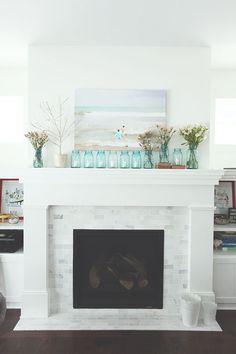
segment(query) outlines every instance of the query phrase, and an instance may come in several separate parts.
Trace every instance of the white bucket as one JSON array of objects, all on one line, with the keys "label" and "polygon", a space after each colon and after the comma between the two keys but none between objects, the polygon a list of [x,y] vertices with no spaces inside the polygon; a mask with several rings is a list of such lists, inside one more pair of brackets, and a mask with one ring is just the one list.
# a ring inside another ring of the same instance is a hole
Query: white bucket
[{"label": "white bucket", "polygon": [[187,293],[182,295],[181,300],[181,312],[183,324],[188,327],[193,327],[197,326],[198,322],[199,315],[201,302],[201,297],[198,295],[190,293]]},{"label": "white bucket", "polygon": [[217,304],[213,302],[208,302],[204,301],[203,303],[202,301],[203,311],[203,318],[204,324],[209,325],[210,325],[215,322],[216,318]]}]

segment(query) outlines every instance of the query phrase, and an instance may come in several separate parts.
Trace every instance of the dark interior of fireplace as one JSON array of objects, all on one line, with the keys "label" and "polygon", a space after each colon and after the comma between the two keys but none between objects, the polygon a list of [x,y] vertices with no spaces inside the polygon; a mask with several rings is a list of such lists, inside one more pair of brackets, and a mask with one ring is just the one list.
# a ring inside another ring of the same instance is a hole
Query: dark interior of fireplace
[{"label": "dark interior of fireplace", "polygon": [[80,229],[74,230],[73,241],[73,308],[155,308],[159,309],[163,308],[163,276],[164,230],[98,230]]}]

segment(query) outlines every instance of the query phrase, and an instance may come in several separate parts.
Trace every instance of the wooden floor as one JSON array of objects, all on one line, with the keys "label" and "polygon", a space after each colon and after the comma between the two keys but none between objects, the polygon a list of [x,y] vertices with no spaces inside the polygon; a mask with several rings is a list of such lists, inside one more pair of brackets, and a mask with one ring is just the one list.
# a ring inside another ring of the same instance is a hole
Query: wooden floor
[{"label": "wooden floor", "polygon": [[217,318],[224,332],[194,332],[148,331],[63,331],[59,332],[55,331],[40,331],[34,332],[30,331],[18,332],[20,331],[13,332],[13,328],[19,318],[20,312],[17,310],[8,310],[4,323],[0,328],[0,354],[103,354],[204,354],[236,354],[236,311],[218,311]]}]

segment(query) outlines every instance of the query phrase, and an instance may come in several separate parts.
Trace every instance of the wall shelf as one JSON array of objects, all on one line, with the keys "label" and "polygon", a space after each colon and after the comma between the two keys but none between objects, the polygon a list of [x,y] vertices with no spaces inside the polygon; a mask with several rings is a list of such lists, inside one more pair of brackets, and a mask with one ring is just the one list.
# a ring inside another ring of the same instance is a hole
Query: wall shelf
[{"label": "wall shelf", "polygon": [[15,252],[10,253],[4,252],[0,252],[0,260],[1,260],[11,257],[18,256],[16,257],[21,256],[23,256],[24,252],[23,253],[23,248],[20,249]]},{"label": "wall shelf", "polygon": [[21,221],[20,222],[16,224],[4,223],[0,223],[0,230],[23,230],[24,228],[24,223],[25,222]]},{"label": "wall shelf", "polygon": [[214,225],[214,231],[219,231],[232,232],[236,232],[236,224],[226,224],[224,225]]},{"label": "wall shelf", "polygon": [[234,251],[226,251],[218,250],[214,250],[214,259],[224,259],[224,261],[226,257],[230,257],[231,259],[234,258],[236,262],[236,252]]}]

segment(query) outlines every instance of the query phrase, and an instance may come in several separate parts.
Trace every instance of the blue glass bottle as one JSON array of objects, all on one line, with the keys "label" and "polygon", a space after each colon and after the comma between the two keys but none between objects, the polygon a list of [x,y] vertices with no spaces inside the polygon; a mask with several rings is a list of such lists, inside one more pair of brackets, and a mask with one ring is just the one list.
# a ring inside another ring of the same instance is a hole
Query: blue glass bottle
[{"label": "blue glass bottle", "polygon": [[93,152],[90,150],[86,150],[84,154],[84,168],[93,168],[94,166],[94,161]]},{"label": "blue glass bottle", "polygon": [[73,150],[71,154],[71,167],[74,168],[80,168],[81,166],[81,162],[80,151],[78,150]]},{"label": "blue glass bottle", "polygon": [[130,159],[129,152],[125,150],[123,151],[121,151],[120,158],[120,168],[129,168],[130,166]]},{"label": "blue glass bottle", "polygon": [[168,145],[167,143],[163,143],[162,145],[161,143],[160,152],[160,162],[163,163],[169,163],[169,150]]},{"label": "blue glass bottle", "polygon": [[143,164],[143,168],[146,169],[150,169],[154,168],[154,163],[153,152],[150,150],[146,150],[144,151]]},{"label": "blue glass bottle", "polygon": [[187,152],[186,165],[187,169],[198,169],[198,164],[199,166],[198,159],[198,153],[197,146],[194,144],[189,144],[189,146]]},{"label": "blue glass bottle", "polygon": [[111,168],[117,168],[118,166],[118,158],[117,151],[109,151],[108,158],[108,167]]},{"label": "blue glass bottle", "polygon": [[105,168],[106,166],[106,158],[105,151],[103,150],[99,150],[98,152],[97,150],[96,161],[96,167],[99,168]]},{"label": "blue glass bottle", "polygon": [[132,155],[131,166],[133,169],[137,169],[141,168],[141,155],[140,151],[136,150],[137,151],[133,151]]},{"label": "blue glass bottle", "polygon": [[178,166],[183,165],[183,157],[182,153],[181,148],[174,148],[173,157],[173,165],[174,165]]},{"label": "blue glass bottle", "polygon": [[42,147],[37,148],[35,150],[35,154],[33,162],[33,167],[36,168],[42,168],[43,166],[42,151]]}]

